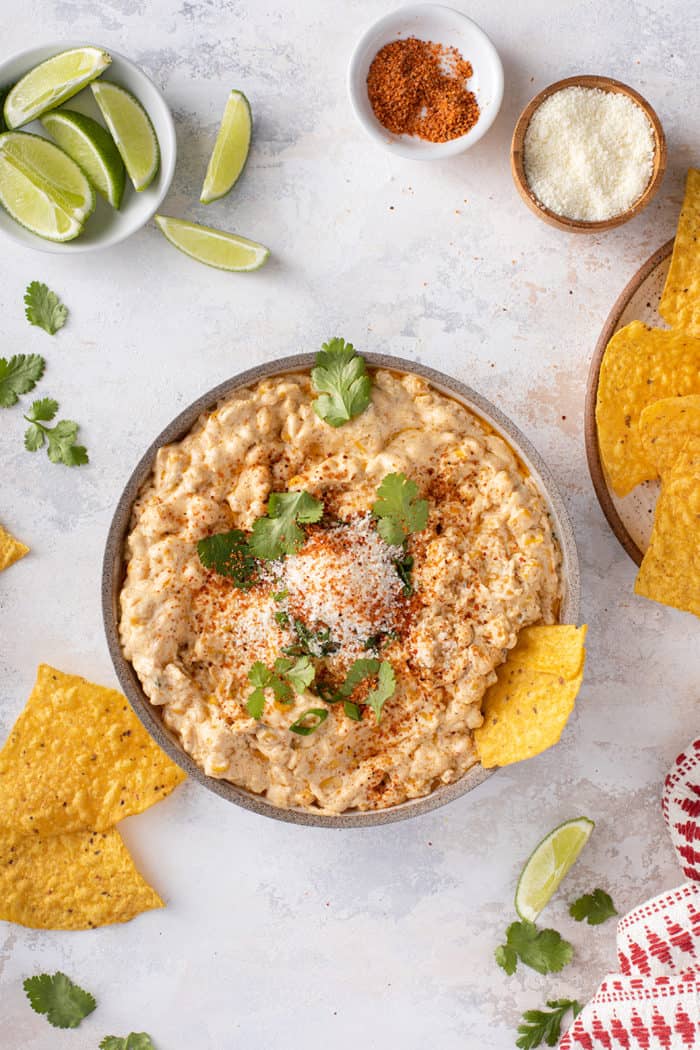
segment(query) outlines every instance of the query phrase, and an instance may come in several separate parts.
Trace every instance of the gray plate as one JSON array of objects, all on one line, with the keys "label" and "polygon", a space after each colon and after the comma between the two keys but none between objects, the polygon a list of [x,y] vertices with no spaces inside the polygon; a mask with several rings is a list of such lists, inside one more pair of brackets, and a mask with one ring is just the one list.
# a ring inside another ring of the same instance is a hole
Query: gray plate
[{"label": "gray plate", "polygon": [[[119,639],[119,595],[124,577],[124,550],[134,501],[151,472],[157,451],[163,446],[181,440],[190,430],[201,415],[208,412],[238,389],[266,378],[292,372],[309,371],[315,362],[315,354],[303,354],[279,359],[246,371],[224,382],[199,398],[173,420],[152,443],[135,468],[119,500],[108,535],[103,565],[102,594],[103,617],[109,649],[119,681],[137,716],[162,749],[190,776],[225,799],[260,814],[295,824],[343,828],[380,825],[413,817],[437,808],[470,791],[495,772],[476,765],[456,782],[439,787],[429,795],[382,810],[368,812],[350,811],[336,817],[297,809],[283,809],[229,782],[208,776],[185,751],[177,738],[163,723],[157,708],[150,703],[130,662],[124,658]],[[580,571],[574,535],[570,519],[550,471],[529,441],[503,413],[474,390],[444,374],[405,359],[384,355],[364,354],[369,366],[420,375],[438,390],[456,399],[485,421],[508,442],[531,472],[545,497],[562,553],[564,590],[560,618],[563,623],[578,623],[580,601]]]}]

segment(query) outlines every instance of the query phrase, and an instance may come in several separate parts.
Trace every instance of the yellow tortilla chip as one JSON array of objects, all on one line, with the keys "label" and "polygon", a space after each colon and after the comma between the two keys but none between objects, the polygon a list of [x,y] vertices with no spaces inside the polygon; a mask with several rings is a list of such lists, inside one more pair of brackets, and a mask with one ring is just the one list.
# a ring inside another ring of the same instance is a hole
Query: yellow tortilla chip
[{"label": "yellow tortilla chip", "polygon": [[140,875],[118,832],[113,829],[105,832],[85,831],[47,837],[32,835],[17,839],[0,831],[0,918],[32,928],[74,930],[84,929],[128,921],[144,911],[162,907],[164,902]]},{"label": "yellow tortilla chip", "polygon": [[68,675],[42,664],[32,693],[0,753],[0,825],[16,833],[49,835],[88,829],[103,831],[125,817],[142,811],[169,794],[186,776],[157,746],[136,717],[124,696],[115,690],[93,684],[78,676]]},{"label": "yellow tortilla chip", "polygon": [[700,393],[700,340],[681,332],[650,328],[635,320],[615,334],[607,346],[601,366],[597,397],[596,414],[598,441],[602,462],[614,491],[620,496],[624,496],[640,483],[658,477],[656,468],[643,447],[639,426],[640,414],[649,405],[661,399]]},{"label": "yellow tortilla chip", "polygon": [[509,664],[517,661],[534,670],[561,676],[569,680],[575,678],[582,670],[585,657],[584,643],[587,630],[585,625],[578,628],[572,625],[538,625],[523,629],[519,634],[517,644],[508,656]]},{"label": "yellow tortilla chip", "polygon": [[5,569],[29,553],[30,548],[16,539],[0,525],[0,571]]},{"label": "yellow tortilla chip", "polygon": [[646,407],[641,414],[639,424],[641,440],[646,454],[655,465],[661,477],[672,469],[686,444],[690,435],[700,435],[700,393],[682,397],[664,398]]},{"label": "yellow tortilla chip", "polygon": [[635,583],[635,593],[670,606],[700,615],[700,437],[691,436],[669,474],[665,477],[656,507],[652,536]]},{"label": "yellow tortilla chip", "polygon": [[687,177],[685,195],[674,244],[671,264],[659,306],[659,313],[669,325],[695,336],[700,336],[700,169],[689,169]]}]

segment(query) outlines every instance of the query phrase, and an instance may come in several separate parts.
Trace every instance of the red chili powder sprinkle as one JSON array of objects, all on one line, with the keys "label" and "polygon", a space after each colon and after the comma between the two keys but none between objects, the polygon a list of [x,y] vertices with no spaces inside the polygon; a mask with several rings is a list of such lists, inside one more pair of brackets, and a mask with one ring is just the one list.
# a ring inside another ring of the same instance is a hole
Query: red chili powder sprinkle
[{"label": "red chili powder sprinkle", "polygon": [[410,37],[389,43],[380,49],[373,60],[367,78],[368,96],[376,117],[385,128],[395,134],[411,134],[432,142],[443,142],[462,136],[475,125],[479,116],[479,108],[475,95],[467,89],[465,82],[473,75],[473,68],[456,48]]}]

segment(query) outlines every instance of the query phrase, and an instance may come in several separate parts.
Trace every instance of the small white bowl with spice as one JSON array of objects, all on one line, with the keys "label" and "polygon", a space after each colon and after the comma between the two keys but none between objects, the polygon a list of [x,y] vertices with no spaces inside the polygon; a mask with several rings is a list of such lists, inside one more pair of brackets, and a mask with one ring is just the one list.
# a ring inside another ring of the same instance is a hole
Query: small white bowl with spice
[{"label": "small white bowl with spice", "polygon": [[649,103],[632,88],[612,78],[581,74],[558,81],[537,94],[523,111],[515,127],[511,147],[511,169],[518,192],[531,211],[548,224],[574,233],[599,232],[619,226],[637,215],[651,200],[660,186],[666,168],[666,144],[663,129],[656,113]]},{"label": "small white bowl with spice", "polygon": [[464,14],[445,6],[425,3],[401,8],[380,19],[365,32],[355,47],[348,70],[348,90],[353,110],[360,124],[373,140],[395,155],[418,160],[442,159],[461,153],[480,140],[493,123],[499,111],[503,95],[503,68],[496,49],[481,28]]}]

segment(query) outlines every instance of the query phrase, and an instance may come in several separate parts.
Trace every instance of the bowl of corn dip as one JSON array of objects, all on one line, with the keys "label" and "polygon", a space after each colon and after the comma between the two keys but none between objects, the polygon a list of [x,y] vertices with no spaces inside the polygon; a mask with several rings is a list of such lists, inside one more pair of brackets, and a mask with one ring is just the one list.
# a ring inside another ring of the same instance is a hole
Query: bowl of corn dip
[{"label": "bowl of corn dip", "polygon": [[511,168],[518,191],[529,208],[550,225],[573,232],[594,232],[615,227],[634,217],[649,203],[660,185],[666,167],[666,148],[664,132],[655,111],[637,92],[618,81],[598,76],[577,76],[556,82],[539,93],[522,112],[515,129],[511,149]]}]

